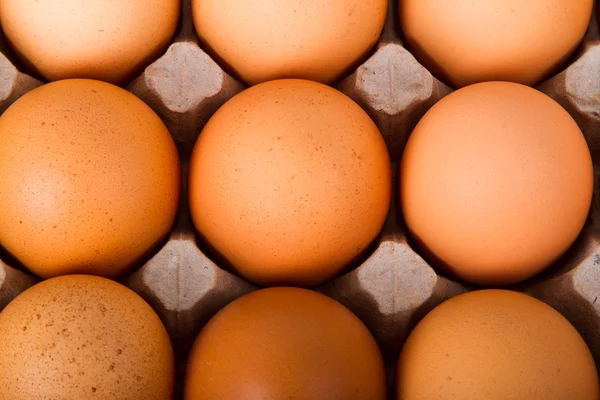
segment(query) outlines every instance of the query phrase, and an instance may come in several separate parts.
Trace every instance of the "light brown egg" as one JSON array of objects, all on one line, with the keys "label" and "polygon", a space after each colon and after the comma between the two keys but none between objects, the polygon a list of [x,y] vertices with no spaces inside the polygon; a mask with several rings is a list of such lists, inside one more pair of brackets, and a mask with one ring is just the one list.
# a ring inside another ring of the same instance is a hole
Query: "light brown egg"
[{"label": "light brown egg", "polygon": [[64,80],[43,86],[28,93],[12,105],[0,118],[0,240],[0,244],[33,272],[44,278],[71,273],[86,273],[108,277],[117,277],[138,263],[169,233],[177,212],[180,188],[180,168],[176,147],[165,125],[148,106],[129,92],[107,83],[88,80]]},{"label": "light brown egg", "polygon": [[50,81],[71,78],[84,78],[97,79],[119,84],[139,73],[165,49],[175,32],[180,12],[180,0],[62,0],[58,1],[18,0],[1,0],[0,5],[0,21],[7,38],[16,52],[27,65]]},{"label": "light brown egg", "polygon": [[389,208],[391,192],[391,167],[386,145],[376,126],[364,111],[347,96],[325,85],[304,80],[281,80],[261,84],[241,93],[225,104],[208,122],[196,143],[190,163],[189,180],[189,197],[191,214],[196,227],[205,241],[226,264],[251,281],[266,286],[279,285],[312,286],[332,278],[359,257],[380,232]]},{"label": "light brown egg", "polygon": [[196,340],[189,357],[185,380],[184,400],[216,400],[261,399],[267,400],[290,399],[330,399],[385,400],[385,370],[382,357],[375,341],[368,330],[357,317],[339,303],[323,295],[305,289],[289,288],[271,288],[248,294],[230,304],[209,321]]},{"label": "light brown egg", "polygon": [[583,37],[592,14],[593,0],[488,0],[484,1],[462,0],[447,1],[429,0],[399,0],[400,20],[402,29],[410,50],[427,68],[447,83],[457,87],[485,81],[509,81],[530,85],[534,85],[558,70],[570,57]]},{"label": "light brown egg", "polygon": [[334,82],[363,60],[377,41],[383,28],[387,9],[387,0],[306,0],[302,1],[242,0],[192,0],[193,19],[199,37],[204,46],[229,70],[248,84],[254,84],[270,80],[286,78],[301,78],[326,83]]},{"label": "light brown egg", "polygon": [[84,275],[74,275],[54,278],[38,284],[22,293],[0,313],[0,398],[14,400],[71,399],[126,399],[165,400],[174,398],[174,356],[169,337],[159,318],[147,303],[131,290],[115,282],[103,278]]},{"label": "light brown egg", "polygon": [[436,308],[421,321],[410,335],[400,355],[397,374],[397,400],[502,400],[506,399],[555,400],[575,399],[582,400],[598,400],[600,393],[597,370],[591,353],[579,333],[562,315],[541,301],[520,293],[500,290],[486,290],[464,294],[447,301]]},{"label": "light brown egg", "polygon": [[418,124],[409,139],[402,160],[400,174],[400,194],[403,213],[409,231],[417,244],[434,263],[456,276],[469,282],[486,285],[501,285],[519,282],[540,272],[557,260],[575,241],[585,222],[590,208],[594,182],[592,161],[585,139],[574,120],[561,106],[549,97],[531,88],[513,83],[494,82],[473,85],[454,92],[435,105]]}]

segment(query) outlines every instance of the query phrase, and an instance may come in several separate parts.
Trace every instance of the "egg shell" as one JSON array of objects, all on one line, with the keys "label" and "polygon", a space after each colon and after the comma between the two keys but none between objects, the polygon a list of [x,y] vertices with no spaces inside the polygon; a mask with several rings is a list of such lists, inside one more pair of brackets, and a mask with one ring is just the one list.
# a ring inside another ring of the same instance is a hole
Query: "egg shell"
[{"label": "egg shell", "polygon": [[215,399],[230,400],[243,398],[278,399],[330,399],[385,400],[385,370],[380,352],[368,329],[348,310],[330,298],[308,290],[295,288],[271,288],[245,295],[221,310],[205,327],[196,340],[190,354],[186,373],[185,400]]},{"label": "egg shell", "polygon": [[419,123],[408,140],[400,169],[400,199],[404,218],[408,229],[417,244],[433,262],[460,279],[483,285],[503,285],[516,283],[536,275],[556,261],[569,249],[583,228],[591,205],[594,183],[593,163],[584,136],[571,116],[551,98],[531,88],[516,83],[490,82],[473,85],[454,92],[433,106]]},{"label": "egg shell", "polygon": [[441,2],[434,0],[399,0],[400,23],[409,48],[422,63],[441,79],[455,87],[461,87],[484,81],[509,81],[530,85],[535,85],[560,69],[577,48],[585,33],[592,15],[593,0],[489,0],[483,1],[461,0],[449,2]]},{"label": "egg shell", "polygon": [[343,94],[325,85],[303,80],[278,80],[258,85],[239,94],[223,106],[206,125],[199,137],[190,161],[189,186],[190,211],[195,225],[205,242],[229,265],[252,282],[266,286],[280,285],[313,286],[332,278],[359,258],[379,233],[385,220],[391,202],[391,166],[385,143],[376,126],[362,109]]},{"label": "egg shell", "polygon": [[53,278],[38,284],[22,293],[0,313],[0,400],[77,399],[126,399],[165,400],[173,398],[175,374],[173,353],[169,337],[158,316],[144,300],[126,287],[104,278],[82,275]]},{"label": "egg shell", "polygon": [[0,244],[34,273],[45,278],[72,273],[86,273],[110,277],[117,277],[139,264],[168,235],[177,213],[180,190],[180,167],[176,147],[167,129],[160,119],[147,105],[125,90],[104,82],[88,80],[64,80],[45,85],[28,93],[11,106],[0,118]]},{"label": "egg shell", "polygon": [[141,2],[136,0],[63,0],[59,2],[31,0],[3,0],[0,4],[0,23],[13,49],[29,67],[51,81],[70,78],[89,78],[120,84],[132,78],[161,54],[170,42],[177,26],[180,10],[180,0],[149,0]]},{"label": "egg shell", "polygon": [[250,85],[275,79],[292,78],[308,79],[324,83],[332,83],[362,61],[377,41],[384,25],[387,8],[387,0],[330,0],[325,2],[318,0],[274,2],[270,0],[257,0],[250,2],[242,0],[192,0],[192,9],[195,27],[200,39],[209,52],[219,59],[223,65]]},{"label": "egg shell", "polygon": [[472,292],[455,297],[439,305],[420,322],[410,335],[402,351],[398,363],[397,400],[404,400],[478,400],[483,398],[491,400],[509,399],[558,400],[573,398],[584,400],[597,400],[600,395],[598,375],[592,355],[577,330],[559,313],[541,301],[520,293],[501,290],[486,290]]}]

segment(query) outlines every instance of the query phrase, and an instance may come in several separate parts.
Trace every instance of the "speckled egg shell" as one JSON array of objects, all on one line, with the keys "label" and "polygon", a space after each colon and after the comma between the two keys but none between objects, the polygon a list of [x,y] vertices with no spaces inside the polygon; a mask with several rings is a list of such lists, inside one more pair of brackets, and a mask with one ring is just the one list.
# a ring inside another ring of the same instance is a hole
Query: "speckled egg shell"
[{"label": "speckled egg shell", "polygon": [[271,288],[252,293],[233,302],[218,313],[204,328],[196,340],[190,354],[185,379],[185,400],[292,399],[330,399],[385,400],[385,370],[382,357],[375,341],[361,321],[342,305],[323,295],[303,289],[291,288]]},{"label": "speckled egg shell", "polygon": [[180,166],[175,144],[162,121],[148,106],[129,92],[107,83],[88,80],[64,80],[43,86],[25,95],[11,106],[0,118],[0,244],[33,272],[44,278],[71,273],[86,273],[108,277],[117,277],[132,267],[166,236],[171,229],[178,207],[180,187]]},{"label": "speckled egg shell", "polygon": [[582,400],[597,400],[600,395],[598,375],[592,354],[575,328],[560,314],[545,303],[521,293],[501,290],[487,290],[468,293],[451,299],[437,307],[420,322],[410,335],[399,358],[397,377],[397,400],[501,400],[508,399],[553,400],[575,399]]},{"label": "speckled egg shell", "polygon": [[0,398],[14,400],[71,399],[126,399],[165,400],[174,398],[174,358],[169,337],[159,318],[144,300],[126,287],[104,278],[81,275],[54,278],[43,282],[22,293],[0,313]]},{"label": "speckled egg shell", "polygon": [[222,64],[247,83],[252,84],[283,78],[302,78],[331,84],[364,58],[376,43],[384,24],[387,8],[387,0],[321,0],[287,1],[255,0],[250,2],[245,0],[192,0],[192,10],[196,30],[203,44]]},{"label": "speckled egg shell", "polygon": [[258,85],[236,96],[222,107],[205,126],[195,146],[190,163],[189,182],[190,208],[195,225],[207,244],[228,264],[243,276],[256,283],[267,286],[277,285],[312,286],[332,278],[360,256],[380,232],[389,208],[391,192],[391,167],[386,145],[376,126],[364,111],[348,97],[326,85],[302,80],[279,80]]},{"label": "speckled egg shell", "polygon": [[22,0],[1,0],[0,5],[0,21],[7,38],[21,59],[33,69],[50,81],[71,78],[84,78],[97,79],[119,84],[139,73],[166,48],[176,29],[180,11],[180,0],[66,0],[54,1]]}]

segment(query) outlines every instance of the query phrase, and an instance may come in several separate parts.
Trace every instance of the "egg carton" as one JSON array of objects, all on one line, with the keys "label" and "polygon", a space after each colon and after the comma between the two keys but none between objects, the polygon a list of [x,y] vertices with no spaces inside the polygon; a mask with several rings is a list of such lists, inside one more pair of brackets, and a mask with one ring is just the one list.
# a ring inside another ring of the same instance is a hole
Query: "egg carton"
[{"label": "egg carton", "polygon": [[[203,326],[216,312],[235,299],[258,288],[216,264],[200,242],[191,222],[186,195],[187,166],[193,146],[204,125],[217,109],[245,87],[221,68],[200,46],[192,22],[190,0],[183,0],[180,23],[175,38],[164,54],[125,87],[152,107],[169,129],[177,145],[181,157],[184,182],[179,215],[169,238],[153,257],[120,281],[141,295],[157,312],[170,334],[179,366],[179,391],[186,357],[193,341]],[[582,233],[570,251],[555,265],[539,276],[509,288],[527,293],[551,305],[565,316],[580,331],[600,366],[600,34],[598,30],[598,15],[596,11],[584,40],[567,68],[536,87],[560,103],[580,126],[588,142],[594,161],[596,184],[591,212]],[[394,201],[382,232],[366,256],[342,275],[314,289],[339,301],[355,313],[370,329],[390,366],[390,378],[399,351],[411,330],[425,314],[443,301],[477,287],[459,282],[436,269],[414,249],[404,227],[398,207],[397,180],[394,176]],[[350,75],[333,85],[362,106],[378,126],[387,144],[396,171],[407,138],[418,121],[431,106],[452,91],[418,62],[404,46],[398,24],[397,1],[391,0],[385,27],[376,47],[367,60]],[[0,35],[0,113],[21,96],[43,83],[28,74],[8,47],[5,38]],[[0,252],[0,310],[17,295],[38,281],[7,254]]]}]

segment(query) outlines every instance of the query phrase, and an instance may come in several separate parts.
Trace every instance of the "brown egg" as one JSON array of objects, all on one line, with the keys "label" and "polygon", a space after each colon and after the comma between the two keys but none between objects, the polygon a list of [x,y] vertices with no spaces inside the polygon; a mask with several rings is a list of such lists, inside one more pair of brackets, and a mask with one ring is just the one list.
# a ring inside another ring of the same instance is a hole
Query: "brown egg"
[{"label": "brown egg", "polygon": [[421,321],[410,335],[400,355],[397,374],[397,400],[493,400],[516,399],[539,400],[598,400],[600,393],[597,370],[590,351],[577,331],[562,315],[541,301],[520,293],[501,290],[488,290],[467,293],[447,301],[436,308]]},{"label": "brown egg", "polygon": [[246,0],[192,0],[192,8],[195,27],[202,43],[222,64],[248,84],[253,84],[281,78],[302,78],[330,84],[338,79],[363,60],[379,38],[386,18],[387,0],[319,0],[289,1],[255,0],[250,2]]},{"label": "brown egg", "polygon": [[558,70],[569,58],[583,38],[592,14],[593,0],[488,0],[484,1],[462,0],[447,1],[431,0],[399,0],[400,19],[405,38],[411,52],[431,71],[447,83],[457,87],[485,81],[509,81],[530,85],[534,85]]},{"label": "brown egg", "polygon": [[400,170],[401,204],[405,220],[412,237],[430,259],[456,276],[469,282],[486,285],[501,285],[515,283],[533,276],[552,264],[570,247],[582,229],[590,208],[594,182],[592,161],[586,142],[578,126],[567,112],[551,98],[531,88],[513,83],[493,82],[474,85],[455,92],[440,101],[421,120],[408,140]]},{"label": "brown egg", "polygon": [[368,330],[357,317],[339,303],[323,295],[305,289],[289,288],[271,288],[248,294],[230,304],[218,313],[204,328],[196,340],[189,357],[185,380],[184,400],[209,399],[216,400],[261,399],[267,400],[292,399],[328,399],[385,400],[385,370],[382,357],[375,341]]},{"label": "brown egg", "polygon": [[358,258],[381,231],[390,204],[391,180],[390,160],[385,143],[376,126],[364,111],[344,94],[322,84],[299,80],[280,80],[258,85],[236,96],[222,107],[206,125],[197,142],[190,162],[189,181],[190,210],[196,227],[206,242],[226,264],[251,281],[266,286],[278,285],[309,286],[321,283],[333,277]]},{"label": "brown egg", "polygon": [[167,129],[158,116],[144,103],[129,92],[107,83],[88,80],[64,80],[43,86],[28,93],[12,105],[0,118],[0,244],[33,272],[44,278],[71,273],[86,273],[116,278],[142,260],[169,232],[177,212],[180,187],[180,168],[176,147]]},{"label": "brown egg", "polygon": [[63,0],[57,1],[19,0],[1,0],[0,5],[0,21],[7,38],[16,52],[26,64],[49,80],[57,80],[69,78],[84,78],[97,79],[119,84],[139,73],[164,50],[172,38],[179,18],[180,0]]},{"label": "brown egg", "polygon": [[174,358],[169,337],[159,318],[148,304],[134,292],[119,284],[103,278],[84,275],[73,275],[55,278],[42,282],[22,293],[0,313],[0,398],[14,400],[55,399],[129,399],[164,400],[173,398],[174,386]]}]

